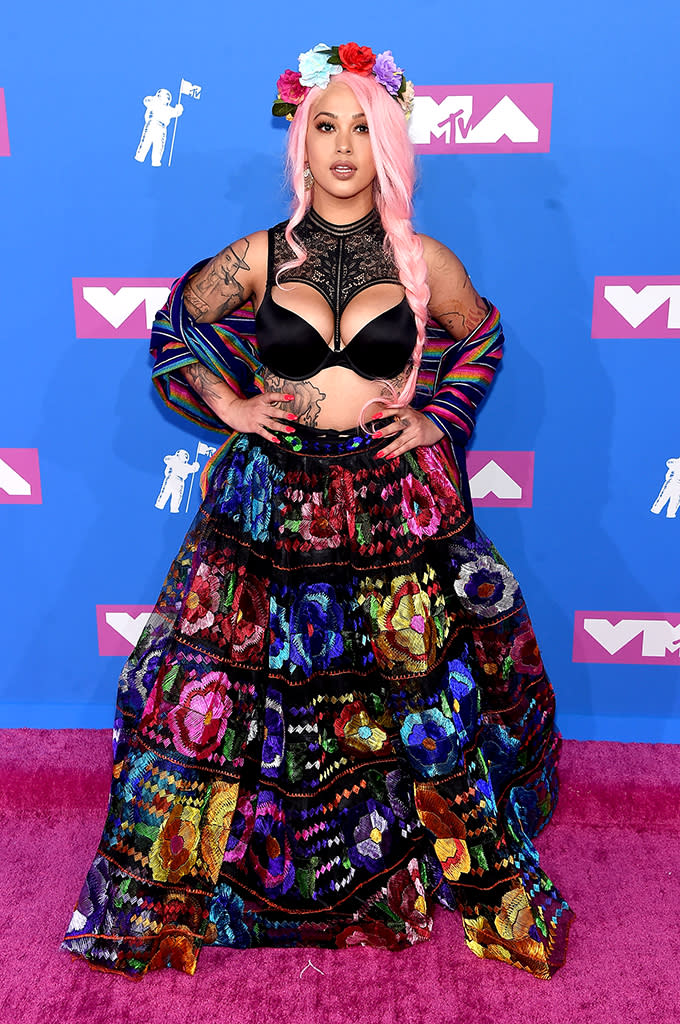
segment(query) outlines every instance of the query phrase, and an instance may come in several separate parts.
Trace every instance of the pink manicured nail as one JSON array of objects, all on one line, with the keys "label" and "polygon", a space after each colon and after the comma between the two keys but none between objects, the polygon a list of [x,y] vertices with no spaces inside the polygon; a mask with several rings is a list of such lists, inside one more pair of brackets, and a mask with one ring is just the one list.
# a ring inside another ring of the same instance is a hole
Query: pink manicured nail
[{"label": "pink manicured nail", "polygon": [[373,436],[377,438],[382,436],[383,431],[377,431],[373,433]]},{"label": "pink manicured nail", "polygon": [[383,452],[382,450],[377,453],[377,457],[384,457],[384,450]]},{"label": "pink manicured nail", "polygon": [[297,418],[296,414],[294,414],[289,412],[285,414],[289,420],[296,420]]},{"label": "pink manicured nail", "polygon": [[288,433],[294,433],[295,431],[295,427],[291,426],[286,426],[286,428],[285,428]]},{"label": "pink manicured nail", "polygon": [[294,395],[287,394],[284,396],[286,400],[291,401],[294,399]]}]

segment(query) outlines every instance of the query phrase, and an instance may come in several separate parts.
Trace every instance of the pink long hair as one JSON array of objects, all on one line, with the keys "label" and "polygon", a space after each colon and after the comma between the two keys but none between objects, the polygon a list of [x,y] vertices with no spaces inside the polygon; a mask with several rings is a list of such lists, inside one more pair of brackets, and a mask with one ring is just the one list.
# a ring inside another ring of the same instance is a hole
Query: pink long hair
[{"label": "pink long hair", "polygon": [[[367,408],[377,402],[383,405],[407,406],[413,397],[424,345],[430,293],[427,283],[427,272],[422,243],[412,228],[413,204],[412,199],[415,181],[414,151],[407,133],[407,124],[401,105],[372,77],[343,71],[333,76],[332,81],[344,82],[352,89],[366,116],[376,170],[374,186],[374,201],[385,231],[385,249],[391,252],[417,326],[417,340],[413,353],[413,366],[399,395],[390,381],[384,381],[393,396],[371,399],[360,411],[360,424],[365,431],[365,415]],[[305,143],[312,104],[322,90],[313,86],[297,109],[289,130],[286,165],[288,178],[294,195],[292,212],[284,234],[296,257],[281,266],[280,272],[299,266],[305,261],[306,252],[293,234],[295,226],[300,222],[311,204],[311,193],[304,188]]]}]

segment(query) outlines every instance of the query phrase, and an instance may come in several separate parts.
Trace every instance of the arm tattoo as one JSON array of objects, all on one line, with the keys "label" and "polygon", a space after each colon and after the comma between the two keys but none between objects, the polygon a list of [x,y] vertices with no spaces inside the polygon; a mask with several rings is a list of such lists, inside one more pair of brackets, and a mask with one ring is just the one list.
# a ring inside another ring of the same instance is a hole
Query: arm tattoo
[{"label": "arm tattoo", "polygon": [[447,311],[433,311],[436,318],[449,333],[455,334],[459,333],[468,334],[480,323],[487,314],[488,310],[484,300],[477,294],[471,307],[469,304],[461,304],[459,308],[454,308]]},{"label": "arm tattoo", "polygon": [[199,362],[181,367],[185,377],[195,391],[199,394],[210,404],[209,400],[218,401],[224,397],[224,382]]},{"label": "arm tattoo", "polygon": [[447,255],[448,251],[446,247],[439,242],[432,256],[431,266],[434,271],[441,273],[446,272],[449,267],[449,261]]},{"label": "arm tattoo", "polygon": [[[432,269],[440,273],[451,273],[451,254],[447,247],[439,243],[432,256]],[[458,260],[465,274],[465,278],[469,280],[470,276],[464,265]]]},{"label": "arm tattoo", "polygon": [[469,273],[464,265],[443,244],[438,244],[431,255],[430,268],[437,282],[436,292],[446,294],[447,290],[455,296],[450,302],[443,298],[449,308],[442,308],[435,303],[431,304],[431,312],[443,327],[454,336],[464,336],[470,333],[484,318],[487,312],[487,307],[472,285]]},{"label": "arm tattoo", "polygon": [[[308,380],[298,381],[290,381],[265,369],[263,376],[265,391],[274,392],[286,392],[294,395],[294,402],[285,404],[285,410],[296,414],[299,422],[309,426],[316,426],[321,410],[321,404],[327,398],[326,394]],[[276,408],[280,408],[280,403],[275,403]]]},{"label": "arm tattoo", "polygon": [[233,245],[229,245],[212,260],[193,278],[187,284],[184,295],[185,303],[189,311],[196,320],[207,319],[218,320],[226,313],[241,306],[247,297],[243,285],[236,279],[240,270],[251,271],[246,259],[250,243],[245,237],[243,251],[240,256]]}]

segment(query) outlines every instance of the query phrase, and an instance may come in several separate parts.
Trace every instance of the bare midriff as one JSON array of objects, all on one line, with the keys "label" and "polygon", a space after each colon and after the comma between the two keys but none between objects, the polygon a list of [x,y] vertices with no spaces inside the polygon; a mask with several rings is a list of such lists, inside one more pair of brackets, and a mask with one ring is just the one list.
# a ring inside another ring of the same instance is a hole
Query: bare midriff
[{"label": "bare midriff", "polygon": [[[294,401],[286,404],[286,411],[293,411],[300,423],[310,426],[340,430],[349,430],[358,426],[360,413],[364,405],[373,398],[392,396],[388,388],[379,381],[365,379],[347,367],[334,366],[323,369],[308,380],[290,381],[267,370],[264,371],[265,391],[285,392],[294,396]],[[398,395],[401,390],[408,371],[408,366],[406,372],[390,380]],[[383,408],[382,403],[376,403],[367,409],[366,417],[367,423],[372,416]]]}]

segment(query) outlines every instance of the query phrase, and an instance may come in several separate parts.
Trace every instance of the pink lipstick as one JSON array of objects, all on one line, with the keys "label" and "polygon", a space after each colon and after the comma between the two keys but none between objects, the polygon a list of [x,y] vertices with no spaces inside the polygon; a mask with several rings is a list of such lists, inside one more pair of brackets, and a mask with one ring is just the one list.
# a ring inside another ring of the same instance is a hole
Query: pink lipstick
[{"label": "pink lipstick", "polygon": [[344,160],[342,161],[338,161],[332,165],[330,169],[334,176],[342,180],[348,179],[356,172],[357,168],[351,161]]}]

